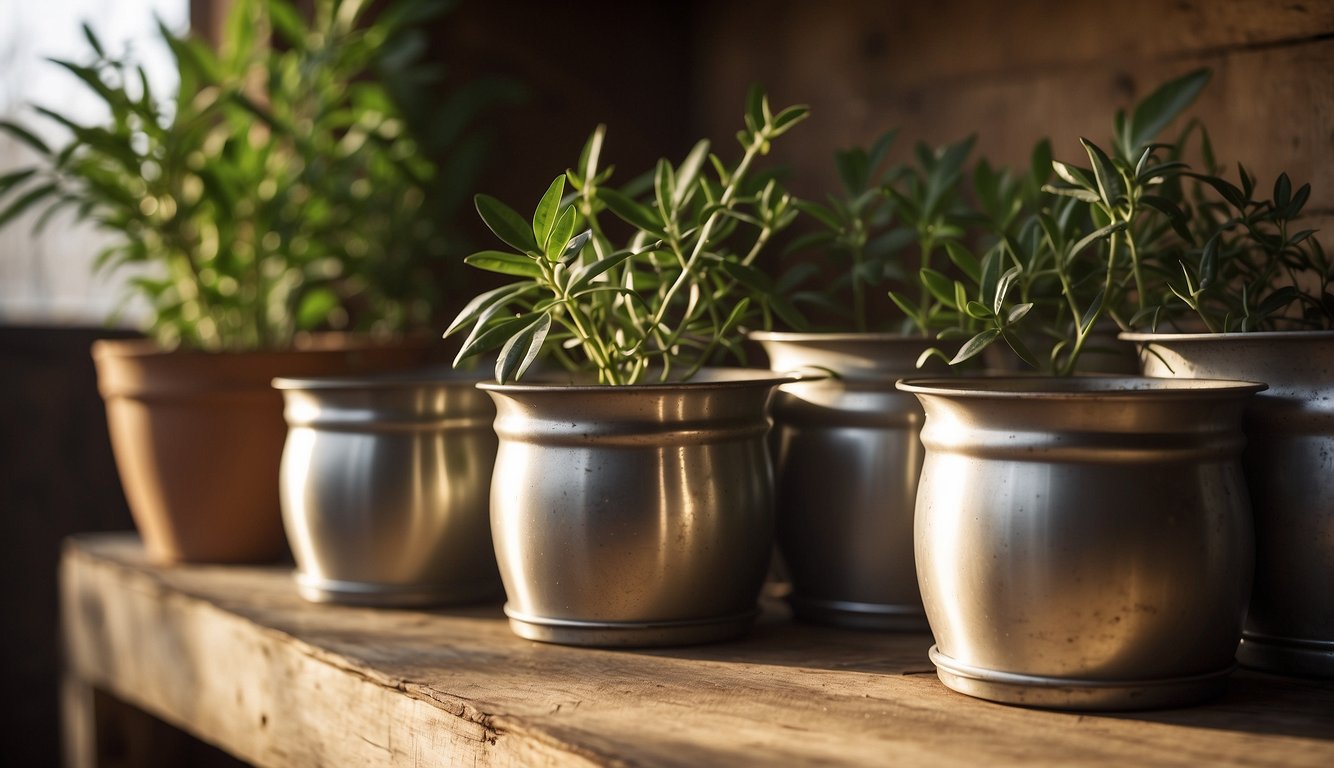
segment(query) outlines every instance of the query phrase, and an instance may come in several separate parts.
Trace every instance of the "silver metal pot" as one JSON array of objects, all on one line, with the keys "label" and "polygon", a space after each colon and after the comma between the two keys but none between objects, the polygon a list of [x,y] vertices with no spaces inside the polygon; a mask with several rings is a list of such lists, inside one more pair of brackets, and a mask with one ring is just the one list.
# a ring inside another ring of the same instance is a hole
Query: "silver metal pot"
[{"label": "silver metal pot", "polygon": [[955,691],[1006,703],[1067,709],[1135,709],[1185,704],[1219,692],[1232,669],[1250,588],[1253,559],[1252,523],[1240,458],[1243,441],[1241,415],[1249,396],[1264,385],[1237,382],[1101,378],[1013,378],[905,381],[898,386],[919,396],[927,415],[921,437],[927,450],[916,507],[916,557],[926,611],[936,642],[930,653],[941,680]]},{"label": "silver metal pot", "polygon": [[491,495],[491,521],[497,556],[508,599],[505,609],[515,633],[528,639],[577,645],[612,646],[657,646],[722,640],[747,632],[758,612],[757,601],[772,550],[772,476],[766,442],[769,397],[774,387],[793,378],[719,369],[705,372],[686,384],[620,386],[481,383],[498,405],[495,429],[500,441]]},{"label": "silver metal pot", "polygon": [[792,588],[788,598],[795,618],[818,623],[865,629],[926,631],[927,623],[920,596],[913,553],[913,512],[923,454],[919,436],[924,414],[916,398],[895,388],[898,378],[921,373],[915,366],[918,355],[938,342],[920,337],[865,333],[828,334],[756,332],[749,336],[763,346],[775,372],[820,368],[837,373],[837,377],[783,385],[775,398],[776,532]]},{"label": "silver metal pot", "polygon": [[272,385],[283,392],[289,430],[281,462],[280,487],[284,527],[296,561],[298,590],[306,600],[377,606],[403,606],[467,602],[500,596],[500,585],[489,531],[488,498],[497,442],[491,427],[495,411],[490,399],[476,390],[477,378],[439,370],[370,377],[276,378]]},{"label": "silver metal pot", "polygon": [[1270,332],[1235,334],[1125,334],[1122,338],[1140,344],[1143,371],[1152,376],[1240,378],[1266,382],[1270,388],[1250,402],[1244,423],[1249,442],[1243,456],[1255,516],[1257,553],[1254,589],[1238,658],[1243,665],[1280,673],[1334,677],[1334,332]]}]

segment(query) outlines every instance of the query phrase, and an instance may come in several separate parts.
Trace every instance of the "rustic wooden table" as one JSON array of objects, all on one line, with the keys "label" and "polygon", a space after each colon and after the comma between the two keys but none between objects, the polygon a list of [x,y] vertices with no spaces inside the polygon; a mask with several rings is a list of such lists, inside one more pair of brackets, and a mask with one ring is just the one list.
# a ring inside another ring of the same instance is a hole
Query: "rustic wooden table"
[{"label": "rustic wooden table", "polygon": [[768,605],[759,626],[746,640],[710,646],[653,651],[603,651],[536,644],[512,636],[498,605],[426,611],[392,611],[312,605],[297,597],[286,567],[155,567],[144,561],[137,539],[125,534],[72,538],[65,547],[61,571],[63,627],[69,666],[65,690],[68,757],[73,764],[98,764],[108,702],[126,702],[258,766],[413,765],[953,765],[1042,764],[1334,766],[1334,682],[1290,679],[1243,671],[1235,675],[1224,698],[1196,708],[1116,715],[1063,714],[995,705],[950,692],[937,681],[926,658],[930,637],[840,631],[793,624],[779,604]]}]

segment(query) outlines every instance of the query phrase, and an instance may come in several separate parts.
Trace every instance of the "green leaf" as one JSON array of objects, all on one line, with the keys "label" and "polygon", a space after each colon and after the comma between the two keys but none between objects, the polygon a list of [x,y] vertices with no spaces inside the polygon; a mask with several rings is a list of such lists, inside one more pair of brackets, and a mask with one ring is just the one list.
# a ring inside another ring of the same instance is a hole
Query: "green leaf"
[{"label": "green leaf", "polygon": [[780,136],[808,117],[811,109],[803,105],[787,107],[773,118],[770,134],[771,138]]},{"label": "green leaf", "polygon": [[530,257],[501,251],[489,250],[475,253],[465,257],[464,262],[470,265],[488,271],[508,275],[536,279],[542,276],[542,268]]},{"label": "green leaf", "polygon": [[1104,239],[1112,234],[1123,230],[1127,228],[1127,223],[1123,222],[1116,222],[1089,233],[1075,243],[1068,254],[1069,258],[1073,258],[1094,242],[1100,239]]},{"label": "green leaf", "polygon": [[457,368],[461,361],[473,355],[486,352],[497,347],[533,321],[534,317],[532,313],[493,322],[494,315],[499,311],[499,306],[483,313],[464,342],[453,363]]},{"label": "green leaf", "polygon": [[28,146],[40,154],[47,156],[52,154],[50,147],[33,133],[14,122],[7,120],[0,120],[0,129],[22,143]]},{"label": "green leaf", "polygon": [[707,140],[702,140],[696,143],[676,171],[676,185],[672,199],[673,208],[679,209],[698,178],[704,162],[707,157],[710,144]]},{"label": "green leaf", "polygon": [[992,344],[1002,334],[999,329],[992,328],[982,331],[965,342],[956,355],[949,361],[949,365],[956,365],[971,359],[981,353],[984,349]]},{"label": "green leaf", "polygon": [[37,168],[29,168],[18,170],[0,177],[0,196],[3,196],[9,189],[18,185],[30,178],[37,172]]},{"label": "green leaf", "polygon": [[970,317],[980,320],[990,320],[997,317],[996,313],[979,301],[969,300],[964,306],[964,312]]},{"label": "green leaf", "polygon": [[482,293],[472,299],[456,316],[444,332],[443,337],[449,337],[476,320],[485,313],[502,305],[535,287],[532,283],[519,283],[502,286]]},{"label": "green leaf", "polygon": [[1286,172],[1280,174],[1276,181],[1274,186],[1273,201],[1275,208],[1281,211],[1287,208],[1292,199],[1291,182]]},{"label": "green leaf", "polygon": [[567,206],[561,214],[552,228],[545,249],[547,257],[552,261],[560,261],[571,241],[572,236],[577,223],[577,214],[573,206]]},{"label": "green leaf", "polygon": [[773,289],[772,282],[764,272],[731,260],[719,262],[723,272],[751,290],[764,295],[771,293]]},{"label": "green leaf", "polygon": [[974,282],[981,282],[981,263],[968,249],[959,242],[951,240],[945,243],[947,254],[951,261]]},{"label": "green leaf", "polygon": [[1109,208],[1114,206],[1123,195],[1123,187],[1119,173],[1112,161],[1102,149],[1087,139],[1081,137],[1080,141],[1090,158],[1099,193],[1105,203]]},{"label": "green leaf", "polygon": [[752,85],[747,92],[744,118],[747,126],[752,132],[760,130],[767,122],[765,115],[767,111],[765,104],[767,100],[765,92],[759,85]]},{"label": "green leaf", "polygon": [[1097,187],[1096,183],[1087,170],[1058,161],[1052,161],[1051,166],[1058,177],[1068,183],[1090,191],[1096,191]]},{"label": "green leaf", "polygon": [[483,221],[496,236],[510,246],[527,253],[541,253],[528,223],[513,210],[495,198],[484,194],[477,194],[474,199],[476,208]]},{"label": "green leaf", "polygon": [[597,192],[598,198],[618,217],[635,227],[661,238],[666,236],[663,227],[663,223],[652,210],[640,204],[621,192],[610,188],[599,188]]},{"label": "green leaf", "polygon": [[591,230],[584,230],[580,234],[569,240],[561,257],[561,261],[569,261],[576,258],[585,245],[591,238],[592,234]]},{"label": "green leaf", "polygon": [[539,353],[552,325],[552,316],[544,312],[509,338],[500,351],[495,370],[496,380],[503,384],[521,377]]},{"label": "green leaf", "polygon": [[1199,69],[1161,86],[1137,105],[1130,119],[1127,132],[1129,141],[1127,146],[1122,147],[1127,157],[1133,156],[1138,148],[1149,143],[1193,102],[1210,78],[1211,72],[1207,69]]},{"label": "green leaf", "polygon": [[6,207],[0,210],[0,229],[21,215],[27,210],[44,199],[56,193],[57,189],[55,184],[50,183],[32,189],[16,199]]},{"label": "green leaf", "polygon": [[340,305],[337,295],[331,290],[325,287],[319,287],[306,292],[302,298],[297,311],[296,322],[299,329],[306,330],[313,329],[328,319],[329,315]]},{"label": "green leaf", "polygon": [[[536,242],[549,256],[551,252],[551,233],[560,213],[560,203],[564,194],[565,176],[561,175],[553,180],[539,202],[534,212],[532,222],[532,232]],[[560,245],[565,245],[563,240]]]},{"label": "green leaf", "polygon": [[1010,325],[1018,323],[1021,320],[1030,312],[1034,305],[1032,302],[1029,302],[1013,306],[1010,310],[1006,318],[1006,323]]},{"label": "green leaf", "polygon": [[1080,321],[1079,330],[1080,335],[1087,335],[1093,325],[1101,314],[1106,296],[1105,288],[1101,288],[1085,312]]},{"label": "green leaf", "polygon": [[568,290],[571,293],[577,292],[588,285],[599,276],[623,263],[635,254],[629,250],[621,250],[590,264],[578,268],[573,275]]},{"label": "green leaf", "polygon": [[928,268],[923,268],[918,272],[921,282],[931,295],[944,305],[953,309],[959,309],[955,304],[955,294],[952,280],[942,273]]},{"label": "green leaf", "polygon": [[1000,332],[1007,344],[1017,356],[1032,368],[1039,368],[1040,366],[1035,356],[1023,340],[1021,335],[1011,329],[1007,328]]}]

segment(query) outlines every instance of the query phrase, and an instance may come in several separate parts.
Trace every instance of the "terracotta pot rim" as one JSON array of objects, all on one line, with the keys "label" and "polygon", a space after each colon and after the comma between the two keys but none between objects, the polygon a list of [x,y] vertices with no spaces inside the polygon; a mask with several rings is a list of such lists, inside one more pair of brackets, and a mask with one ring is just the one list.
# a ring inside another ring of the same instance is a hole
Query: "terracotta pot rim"
[{"label": "terracotta pot rim", "polygon": [[270,355],[276,356],[317,351],[351,351],[395,345],[427,344],[436,341],[433,335],[409,334],[382,337],[368,334],[337,332],[322,332],[298,337],[291,346],[244,349],[210,350],[182,347],[166,349],[150,338],[100,339],[91,342],[93,358],[120,357],[236,357]]}]

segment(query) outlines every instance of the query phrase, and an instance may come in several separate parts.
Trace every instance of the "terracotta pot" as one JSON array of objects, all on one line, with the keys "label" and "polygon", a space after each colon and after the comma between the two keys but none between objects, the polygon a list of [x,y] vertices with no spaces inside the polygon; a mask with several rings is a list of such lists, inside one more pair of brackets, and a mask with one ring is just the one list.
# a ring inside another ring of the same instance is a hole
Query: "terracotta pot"
[{"label": "terracotta pot", "polygon": [[257,562],[274,560],[286,552],[278,494],[279,463],[287,431],[281,394],[270,386],[276,376],[317,376],[403,368],[426,362],[435,341],[420,340],[383,345],[339,335],[324,335],[293,350],[241,352],[164,351],[148,340],[99,340],[92,345],[100,393],[104,399],[114,455],[130,509],[149,556],[157,562]]}]

